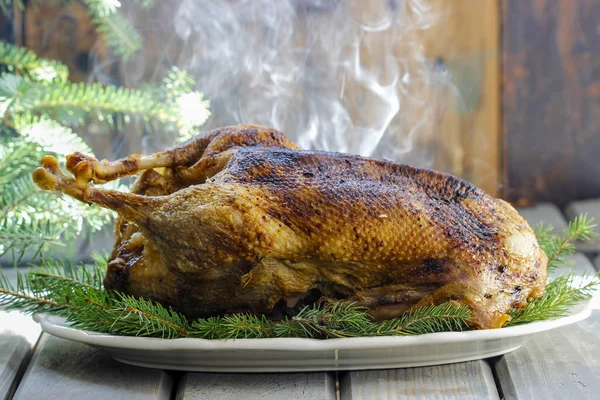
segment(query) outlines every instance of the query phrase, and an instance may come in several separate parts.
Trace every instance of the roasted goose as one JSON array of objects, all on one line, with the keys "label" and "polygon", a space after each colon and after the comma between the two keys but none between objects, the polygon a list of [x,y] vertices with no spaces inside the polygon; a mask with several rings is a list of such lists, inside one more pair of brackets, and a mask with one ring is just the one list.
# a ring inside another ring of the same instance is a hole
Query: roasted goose
[{"label": "roasted goose", "polygon": [[[132,155],[116,162],[100,161],[79,153],[68,156],[66,166],[74,177],[65,176],[53,156],[44,157],[32,176],[40,188],[61,191],[79,200],[115,210],[119,215],[115,231],[116,240],[105,280],[105,287],[159,301],[193,317],[238,312],[277,314],[320,297],[329,301],[347,299],[368,307],[375,319],[398,316],[410,308],[455,300],[471,308],[473,325],[481,329],[502,327],[512,309],[543,295],[547,273],[547,259],[528,224],[508,203],[492,197],[465,181],[440,172],[352,155],[317,151],[302,151],[276,130],[246,124],[210,131],[172,149],[151,155]],[[143,171],[129,194],[91,186]]]}]

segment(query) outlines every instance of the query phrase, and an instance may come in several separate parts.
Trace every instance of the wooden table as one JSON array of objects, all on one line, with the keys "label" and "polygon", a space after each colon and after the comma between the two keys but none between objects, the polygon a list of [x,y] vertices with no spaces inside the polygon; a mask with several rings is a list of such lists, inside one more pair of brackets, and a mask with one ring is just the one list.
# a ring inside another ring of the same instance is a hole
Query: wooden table
[{"label": "wooden table", "polygon": [[[251,374],[187,373],[148,369],[124,365],[87,346],[42,334],[29,317],[0,311],[0,399],[174,399],[242,399],[246,400],[295,399],[489,399],[600,399],[600,301],[596,301],[597,309],[586,321],[539,335],[520,349],[503,357],[431,367],[364,371],[338,372]],[[589,257],[579,253],[569,260],[578,273],[594,269]],[[533,217],[525,212],[532,221],[541,216]]]}]

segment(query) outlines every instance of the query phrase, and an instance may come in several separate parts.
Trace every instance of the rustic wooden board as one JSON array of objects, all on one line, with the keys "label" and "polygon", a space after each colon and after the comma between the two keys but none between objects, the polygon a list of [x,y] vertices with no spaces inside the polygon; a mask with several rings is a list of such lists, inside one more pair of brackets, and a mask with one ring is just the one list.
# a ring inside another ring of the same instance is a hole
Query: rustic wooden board
[{"label": "rustic wooden board", "polygon": [[495,360],[493,365],[497,375],[500,388],[506,400],[517,399],[597,399],[600,392],[600,348],[598,344],[600,340],[600,311],[595,310],[590,318],[578,324],[565,327],[546,333],[540,334],[517,351]]},{"label": "rustic wooden board", "polygon": [[600,163],[598,163],[600,114],[600,44],[597,22],[600,18],[600,0],[540,0],[534,1],[504,0],[503,35],[503,133],[506,157],[505,197],[522,205],[536,201],[550,201],[562,206],[573,200],[600,196]]},{"label": "rustic wooden board", "polygon": [[15,395],[14,399],[53,399],[62,400],[66,398],[75,399],[170,399],[173,383],[173,378],[170,373],[165,371],[129,366],[113,360],[97,350],[82,344],[42,334],[29,366]]},{"label": "rustic wooden board", "polygon": [[[11,312],[4,311],[0,307],[0,400],[11,398],[26,368],[32,353],[32,350],[40,334],[41,330],[38,324],[33,321],[31,317],[22,314],[15,311]],[[13,285],[16,284],[17,273],[13,268],[4,268],[2,271]]]},{"label": "rustic wooden board", "polygon": [[271,374],[249,374],[189,373],[184,376],[178,389],[177,400],[209,400],[213,399],[226,400],[272,400],[287,399],[336,400],[335,379],[333,373],[320,372],[318,373],[293,373]]},{"label": "rustic wooden board", "polygon": [[349,372],[341,378],[340,385],[341,400],[351,400],[374,399],[381,400],[390,399],[498,399],[499,395],[495,385],[491,369],[486,361],[480,360],[468,362],[428,367],[384,370],[354,371]]}]

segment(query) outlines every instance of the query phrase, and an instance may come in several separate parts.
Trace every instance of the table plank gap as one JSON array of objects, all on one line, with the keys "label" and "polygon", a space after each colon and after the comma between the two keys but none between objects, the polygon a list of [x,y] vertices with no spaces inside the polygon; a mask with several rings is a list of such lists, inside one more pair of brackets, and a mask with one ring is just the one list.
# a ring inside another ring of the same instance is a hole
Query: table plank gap
[{"label": "table plank gap", "polygon": [[107,399],[111,398],[128,399],[170,399],[173,385],[173,376],[170,372],[126,365],[113,360],[103,353],[86,345],[42,334],[26,372],[14,396],[15,400],[44,398],[49,400],[71,398],[92,399]]},{"label": "table plank gap", "polygon": [[600,389],[600,349],[597,345],[600,340],[600,311],[595,309],[589,318],[575,325],[571,325],[538,335],[532,340],[516,351],[494,360],[492,365],[497,377],[506,400],[515,399],[533,398],[554,399],[596,399]]},{"label": "table plank gap", "polygon": [[[1,333],[0,336],[0,400],[10,399],[14,393],[21,379],[31,357],[32,349],[30,343],[22,336],[14,334],[13,335]],[[0,312],[0,319],[2,317]]]},{"label": "table plank gap", "polygon": [[381,370],[351,371],[342,378],[340,386],[341,390],[341,400],[351,400],[374,399],[380,400],[405,399],[500,399],[495,383],[491,368],[486,360],[477,360],[468,362],[424,367]]},{"label": "table plank gap", "polygon": [[[0,308],[0,400],[9,399],[13,396],[33,354],[33,350],[41,332],[39,325],[32,320],[31,316],[25,315],[19,312],[15,311],[8,312]],[[17,279],[17,271],[13,268],[3,268],[2,271],[12,285],[16,287]]]},{"label": "table plank gap", "polygon": [[336,400],[335,378],[334,374],[329,372],[317,372],[313,373],[263,373],[255,374],[191,373],[186,374],[181,381],[177,393],[176,400],[202,400],[206,399],[233,400],[241,399],[248,400],[271,400],[288,399],[332,400]]}]

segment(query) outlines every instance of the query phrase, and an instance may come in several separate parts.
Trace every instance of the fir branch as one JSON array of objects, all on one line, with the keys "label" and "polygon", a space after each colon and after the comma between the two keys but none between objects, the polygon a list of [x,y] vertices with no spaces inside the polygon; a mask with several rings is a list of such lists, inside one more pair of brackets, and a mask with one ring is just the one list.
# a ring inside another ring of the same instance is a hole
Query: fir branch
[{"label": "fir branch", "polygon": [[543,320],[558,318],[567,315],[573,306],[592,297],[593,293],[600,285],[597,274],[590,279],[584,277],[582,281],[589,281],[583,285],[578,287],[574,285],[575,274],[567,273],[556,278],[547,284],[545,294],[539,299],[530,301],[526,306],[520,309],[516,309],[510,314],[511,320],[507,322],[506,326],[518,325]]},{"label": "fir branch", "polygon": [[50,287],[57,282],[80,286],[98,290],[102,289],[102,284],[105,273],[109,255],[105,252],[103,255],[95,251],[92,255],[93,263],[90,265],[85,265],[73,266],[70,261],[42,258],[39,266],[29,272],[33,280],[45,287]]},{"label": "fir branch", "polygon": [[[122,56],[124,60],[128,59],[139,50],[143,41],[142,37],[118,11],[121,5],[119,1],[113,0],[81,0],[86,6],[92,22],[97,28],[102,35],[105,41],[113,50],[116,55]],[[140,1],[143,6],[148,7],[152,5],[152,1],[146,0]]]},{"label": "fir branch", "polygon": [[281,337],[304,337],[324,339],[333,338],[362,336],[369,333],[373,325],[368,316],[365,308],[357,306],[353,303],[343,302],[339,302],[333,304],[319,305],[312,307],[307,306],[300,310],[297,316],[283,321],[275,326],[275,335]]},{"label": "fir branch", "polygon": [[410,312],[406,313],[399,318],[384,321],[374,327],[375,331],[371,334],[375,336],[390,335],[417,335],[436,332],[455,331],[460,331],[467,330],[469,326],[470,316],[470,310],[466,305],[454,302],[449,302],[438,305],[417,308]]},{"label": "fir branch", "polygon": [[12,185],[18,179],[25,175],[29,176],[32,170],[39,165],[39,161],[40,149],[38,144],[22,138],[11,137],[7,134],[4,136],[0,135],[0,171],[3,171],[0,175],[0,193],[5,194],[4,189],[4,185]]},{"label": "fir branch", "polygon": [[550,224],[549,226],[539,225],[534,229],[539,245],[546,254],[548,258],[548,270],[553,270],[564,264],[566,256],[573,254],[575,250],[574,242],[579,240],[584,241],[599,235],[593,230],[597,225],[593,223],[595,219],[587,217],[587,214],[582,214],[570,221],[567,228],[563,231],[561,235],[552,234],[553,228]]},{"label": "fir branch", "polygon": [[36,257],[45,245],[52,243],[56,244],[60,243],[59,238],[64,229],[48,221],[30,220],[17,219],[17,220],[7,218],[0,222],[0,258],[7,254],[11,254],[12,264],[15,266],[20,263],[27,250],[33,249],[34,253],[33,257]]},{"label": "fir branch", "polygon": [[207,102],[203,100],[201,92],[182,93],[175,101],[163,102],[148,91],[121,88],[111,85],[103,86],[98,83],[90,84],[65,82],[54,84],[43,84],[28,82],[15,75],[5,73],[0,75],[0,106],[4,111],[0,116],[9,114],[18,116],[29,113],[48,113],[64,123],[84,123],[83,117],[88,114],[100,120],[112,120],[114,115],[118,113],[148,121],[155,120],[178,131],[193,128],[203,124],[209,114]]},{"label": "fir branch", "polygon": [[108,292],[96,290],[79,290],[72,301],[82,310],[71,314],[68,318],[74,325],[82,329],[121,335],[134,336],[170,338],[184,337],[188,335],[187,321],[184,316],[155,302],[121,294],[115,293],[111,296]]},{"label": "fir branch", "polygon": [[13,45],[0,40],[0,64],[5,65],[9,71],[23,75],[33,81],[54,82],[66,81],[68,79],[69,71],[67,67],[58,61],[39,58],[31,51],[25,48]]},{"label": "fir branch", "polygon": [[50,152],[59,155],[66,155],[78,151],[89,154],[93,154],[91,149],[80,136],[67,127],[55,121],[43,116],[36,116],[27,114],[14,116],[13,125],[19,134],[31,142],[36,143],[43,148],[44,152]]},{"label": "fir branch", "polygon": [[2,270],[0,268],[0,307],[4,307],[8,310],[18,310],[30,314],[36,312],[46,312],[54,314],[60,314],[64,307],[60,302],[48,297],[46,290],[39,290],[38,286],[31,283],[31,279],[29,275],[17,271],[17,282],[16,287],[12,285]]},{"label": "fir branch", "polygon": [[229,339],[250,338],[263,338],[273,336],[273,322],[269,320],[264,316],[256,316],[248,314],[235,314],[230,316],[218,317],[213,317],[205,319],[198,319],[191,324],[191,328],[189,334],[190,337],[197,337],[209,339],[220,339],[225,340]]},{"label": "fir branch", "polygon": [[90,16],[93,24],[96,25],[97,29],[102,35],[107,44],[111,47],[116,55],[122,56],[125,61],[134,55],[141,47],[143,40],[141,36],[129,23],[121,14],[117,13],[105,16],[95,15],[90,7]]}]

